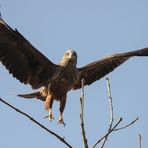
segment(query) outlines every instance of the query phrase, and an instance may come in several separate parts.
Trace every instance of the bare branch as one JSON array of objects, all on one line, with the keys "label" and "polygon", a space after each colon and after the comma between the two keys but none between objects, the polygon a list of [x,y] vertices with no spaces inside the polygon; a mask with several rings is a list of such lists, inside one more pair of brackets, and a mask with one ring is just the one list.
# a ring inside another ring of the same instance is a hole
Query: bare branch
[{"label": "bare branch", "polygon": [[111,92],[110,85],[109,78],[106,78],[107,84],[108,96],[109,102],[110,116],[110,124],[109,131],[112,127],[114,119],[113,110],[113,106]]},{"label": "bare branch", "polygon": [[142,148],[142,137],[140,133],[139,136],[139,148]]},{"label": "bare branch", "polygon": [[138,117],[134,120],[128,124],[122,127],[118,128],[116,127],[121,123],[122,119],[121,117],[119,120],[115,125],[114,127],[113,125],[114,119],[113,106],[111,92],[109,78],[106,78],[107,83],[107,87],[108,97],[109,107],[110,113],[108,114],[110,114],[109,118],[110,116],[109,121],[110,121],[109,124],[109,128],[107,133],[99,139],[93,147],[94,148],[100,143],[101,143],[100,148],[103,148],[105,144],[107,141],[108,137],[112,132],[127,128],[128,127],[132,125],[139,119]]},{"label": "bare branch", "polygon": [[83,143],[85,148],[88,148],[87,140],[85,132],[84,123],[84,118],[83,120],[84,114],[84,86],[85,80],[83,79],[81,80],[82,90],[80,98],[80,113],[81,127],[82,131]]},{"label": "bare branch", "polygon": [[93,147],[94,148],[105,138],[108,137],[111,132],[113,132],[116,127],[122,122],[122,118],[120,118],[117,123],[113,126],[111,130],[109,131],[96,142]]},{"label": "bare branch", "polygon": [[116,131],[124,129],[130,126],[135,123],[135,122],[139,120],[138,116],[137,118],[128,124],[122,127],[116,129],[113,131]]},{"label": "bare branch", "polygon": [[67,147],[72,148],[72,147],[69,143],[65,141],[65,138],[63,138],[54,132],[50,130],[36,120],[34,118],[27,114],[15,107],[5,101],[1,98],[0,97],[0,101],[14,110],[21,114],[29,119],[34,123],[39,126],[43,129],[49,133],[54,136],[67,146]]},{"label": "bare branch", "polygon": [[[109,109],[110,110],[109,117],[110,115],[109,120],[109,127],[108,131],[109,131],[113,128],[112,127],[114,121],[113,108],[112,98],[111,94],[110,83],[109,78],[106,78],[107,86],[107,93],[108,95]],[[102,145],[101,143],[100,148],[103,148],[106,142],[109,135],[107,136],[103,139]]]},{"label": "bare branch", "polygon": [[84,86],[85,80],[83,79],[82,78],[81,83],[82,86],[80,99],[81,107],[81,111],[82,117],[83,119],[84,109]]}]

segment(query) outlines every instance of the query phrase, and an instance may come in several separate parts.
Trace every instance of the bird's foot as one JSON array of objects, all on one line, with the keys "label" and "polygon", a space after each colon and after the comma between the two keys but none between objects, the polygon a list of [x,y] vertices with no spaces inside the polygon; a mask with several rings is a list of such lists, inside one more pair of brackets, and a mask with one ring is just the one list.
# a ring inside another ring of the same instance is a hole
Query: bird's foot
[{"label": "bird's foot", "polygon": [[58,122],[59,124],[64,125],[64,128],[66,124],[65,123],[62,116],[60,116]]},{"label": "bird's foot", "polygon": [[51,121],[55,119],[53,118],[55,117],[51,116],[48,115],[42,118],[47,118]]},{"label": "bird's foot", "polygon": [[48,118],[50,122],[53,120],[54,120],[54,118],[52,114],[50,114]]},{"label": "bird's foot", "polygon": [[52,110],[50,108],[49,111],[49,115],[48,119],[51,121],[55,119],[54,118],[52,114]]},{"label": "bird's foot", "polygon": [[49,110],[49,115],[48,115],[43,118],[48,118],[50,121],[50,123],[53,119],[54,121],[54,118],[52,114],[52,112],[53,111]]}]

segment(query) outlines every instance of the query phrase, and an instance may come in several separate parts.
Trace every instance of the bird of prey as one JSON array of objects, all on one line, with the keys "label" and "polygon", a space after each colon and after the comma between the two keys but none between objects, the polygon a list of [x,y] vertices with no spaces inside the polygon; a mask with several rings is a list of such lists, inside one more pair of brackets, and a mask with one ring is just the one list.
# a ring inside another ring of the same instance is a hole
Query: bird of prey
[{"label": "bird of prey", "polygon": [[77,53],[73,50],[69,50],[64,53],[64,55],[59,64],[55,64],[47,58],[40,52],[21,34],[17,30],[13,30],[1,17],[0,20],[0,61],[6,68],[9,72],[11,74],[22,83],[31,85],[32,89],[36,89],[41,88],[40,90],[30,94],[23,94],[18,96],[26,98],[35,98],[41,100],[45,102],[45,108],[49,113],[49,119],[51,120],[53,119],[52,110],[53,101],[56,100],[60,102],[59,109],[60,115],[59,119],[59,123],[64,124],[63,116],[62,115],[65,107],[67,96],[68,91],[82,88],[81,87],[81,80],[84,79],[85,83],[84,85],[89,85],[103,77],[114,70],[117,67],[123,63],[127,60],[132,57],[139,56],[148,56],[148,48],[139,49],[139,50],[116,54],[109,56],[91,63],[81,68],[77,68]]}]

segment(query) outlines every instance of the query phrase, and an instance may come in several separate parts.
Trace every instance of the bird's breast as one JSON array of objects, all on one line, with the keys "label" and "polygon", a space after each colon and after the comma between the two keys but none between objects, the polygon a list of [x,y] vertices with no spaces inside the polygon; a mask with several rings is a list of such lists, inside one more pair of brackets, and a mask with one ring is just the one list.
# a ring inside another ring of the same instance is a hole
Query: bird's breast
[{"label": "bird's breast", "polygon": [[77,69],[76,69],[65,68],[57,72],[54,76],[50,81],[48,87],[49,91],[53,94],[56,99],[60,99],[61,97],[66,96],[68,91],[72,89],[73,85],[74,85],[78,78],[78,73]]}]

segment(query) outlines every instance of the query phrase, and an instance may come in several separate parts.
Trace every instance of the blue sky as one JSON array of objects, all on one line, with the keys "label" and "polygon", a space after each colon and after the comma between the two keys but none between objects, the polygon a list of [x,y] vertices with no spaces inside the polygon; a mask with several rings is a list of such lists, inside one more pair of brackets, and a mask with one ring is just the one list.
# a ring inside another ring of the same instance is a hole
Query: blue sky
[{"label": "blue sky", "polygon": [[[74,49],[78,54],[78,67],[82,66],[107,55],[134,50],[148,46],[148,0],[109,0],[61,0],[37,0],[0,0],[2,15],[5,20],[11,27],[16,28],[38,49],[52,61],[58,63],[66,50],[70,48]],[[117,121],[122,116],[124,125],[137,117],[141,118],[136,124],[129,128],[112,134],[105,146],[111,148],[138,147],[138,134],[142,134],[142,147],[148,147],[148,126],[147,108],[148,100],[148,65],[148,57],[140,58],[131,59],[107,76],[110,78],[114,109],[114,115]],[[47,113],[44,109],[43,103],[36,100],[25,100],[15,95],[32,91],[30,85],[26,86],[15,80],[1,64],[0,66],[0,96],[9,102],[32,116],[51,129],[67,139],[68,142],[75,147],[83,147],[82,142],[79,116],[80,110],[79,98],[80,94],[80,90],[69,92],[64,117],[66,124],[65,128],[57,124],[58,114],[58,103],[54,102],[53,110],[54,116],[56,120],[51,123],[43,118]],[[65,146],[54,137],[50,135],[19,114],[0,103],[0,147],[7,148],[11,147],[19,148],[34,147],[38,148],[55,147],[65,148]],[[90,147],[95,143],[99,136],[103,135],[107,129],[109,121],[107,91],[105,78],[104,78],[85,88],[85,120],[86,132],[88,139],[88,143]]]}]

